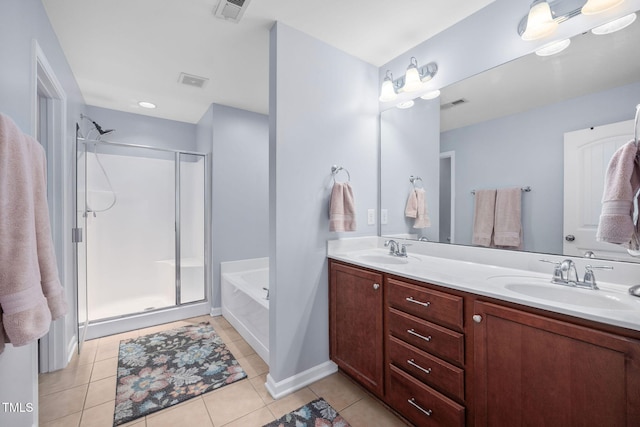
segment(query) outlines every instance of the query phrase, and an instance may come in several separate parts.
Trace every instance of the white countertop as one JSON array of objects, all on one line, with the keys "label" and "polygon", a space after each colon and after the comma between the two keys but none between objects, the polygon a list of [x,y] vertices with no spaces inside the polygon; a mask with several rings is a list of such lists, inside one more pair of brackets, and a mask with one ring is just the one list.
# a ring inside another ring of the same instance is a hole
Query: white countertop
[{"label": "white countertop", "polygon": [[[407,278],[427,282],[445,287],[559,313],[640,331],[640,298],[629,295],[628,290],[629,286],[597,280],[599,290],[594,290],[570,287],[550,283],[554,266],[547,264],[543,267],[548,273],[526,269],[501,266],[430,255],[409,248],[409,256],[405,259],[390,256],[387,248],[383,248],[379,238],[361,238],[359,239],[344,239],[350,241],[330,241],[328,247],[329,258],[369,268]],[[579,269],[579,275],[582,276],[584,270]],[[544,257],[536,253],[537,258]]]}]

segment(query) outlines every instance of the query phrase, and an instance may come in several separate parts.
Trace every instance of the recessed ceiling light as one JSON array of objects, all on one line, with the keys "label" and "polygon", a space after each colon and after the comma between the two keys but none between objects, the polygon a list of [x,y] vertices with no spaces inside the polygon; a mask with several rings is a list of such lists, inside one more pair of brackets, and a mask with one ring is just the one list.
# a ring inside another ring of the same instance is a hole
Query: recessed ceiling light
[{"label": "recessed ceiling light", "polygon": [[541,56],[550,56],[558,53],[566,49],[570,45],[571,41],[570,39],[565,39],[557,41],[545,45],[535,51],[536,55]]},{"label": "recessed ceiling light", "polygon": [[149,109],[155,109],[156,107],[157,106],[153,103],[145,101],[141,101],[137,104],[141,107]]},{"label": "recessed ceiling light", "polygon": [[612,33],[623,29],[632,24],[636,20],[636,16],[635,12],[630,14],[622,17],[610,22],[594,28],[591,30],[593,34],[598,35],[603,35]]},{"label": "recessed ceiling light", "polygon": [[402,102],[398,104],[397,103],[397,108],[402,109],[406,109],[410,108],[414,105],[414,101],[413,100],[409,100],[409,101]]}]

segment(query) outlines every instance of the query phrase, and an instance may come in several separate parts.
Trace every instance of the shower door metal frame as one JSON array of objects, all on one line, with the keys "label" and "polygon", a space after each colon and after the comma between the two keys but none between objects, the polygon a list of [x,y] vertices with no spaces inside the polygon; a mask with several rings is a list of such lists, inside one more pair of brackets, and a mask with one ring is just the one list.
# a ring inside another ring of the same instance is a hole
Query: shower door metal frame
[{"label": "shower door metal frame", "polygon": [[[78,141],[86,145],[88,144],[105,145],[129,148],[145,149],[170,153],[174,153],[175,181],[175,266],[175,287],[176,291],[175,306],[166,307],[134,313],[125,314],[97,320],[89,321],[89,326],[96,326],[100,324],[133,317],[173,310],[192,305],[206,303],[211,304],[212,278],[210,256],[211,258],[211,236],[207,225],[211,219],[211,204],[207,202],[207,195],[210,190],[209,173],[209,154],[195,151],[164,148],[138,144],[134,144],[103,140],[88,139],[79,137]],[[202,157],[204,164],[203,178],[204,182],[204,216],[203,231],[205,235],[204,242],[204,299],[181,304],[181,250],[180,218],[181,214],[180,199],[180,158],[182,154]],[[90,333],[89,337],[96,338],[95,334]],[[85,236],[89,233],[85,232]]]}]

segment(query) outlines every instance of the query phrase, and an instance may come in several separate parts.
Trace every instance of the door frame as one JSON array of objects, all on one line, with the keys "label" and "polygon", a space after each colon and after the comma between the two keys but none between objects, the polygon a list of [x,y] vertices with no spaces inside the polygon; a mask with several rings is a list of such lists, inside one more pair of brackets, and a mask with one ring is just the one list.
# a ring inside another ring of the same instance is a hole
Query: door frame
[{"label": "door frame", "polygon": [[451,184],[450,193],[450,241],[447,243],[454,244],[455,242],[455,202],[456,198],[455,187],[456,189],[455,180],[455,151],[448,151],[440,153],[440,160],[447,158],[451,159],[450,160],[450,186]]},{"label": "door frame", "polygon": [[[66,249],[71,247],[70,236],[67,236],[65,224],[70,216],[69,207],[65,202],[70,195],[65,175],[69,160],[65,157],[67,136],[67,96],[46,56],[35,38],[32,45],[32,112],[31,123],[33,136],[37,135],[41,122],[39,116],[40,97],[42,96],[47,104],[46,128],[40,136],[41,143],[46,147],[48,190],[48,201],[53,242],[56,255],[59,274],[66,294],[76,291],[70,286],[68,263],[70,262],[69,253]],[[75,334],[67,339],[66,332],[68,322],[73,321],[74,308],[70,306],[69,313],[64,317],[52,322],[49,333],[39,341],[39,372],[48,372],[64,368],[68,364],[76,345]]]}]

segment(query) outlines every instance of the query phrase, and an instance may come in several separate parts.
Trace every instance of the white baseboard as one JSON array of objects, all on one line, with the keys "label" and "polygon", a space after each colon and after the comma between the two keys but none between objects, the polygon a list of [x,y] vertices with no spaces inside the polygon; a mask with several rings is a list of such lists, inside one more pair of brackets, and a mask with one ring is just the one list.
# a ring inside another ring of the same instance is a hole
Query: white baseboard
[{"label": "white baseboard", "polygon": [[338,366],[330,360],[326,362],[281,381],[277,382],[272,378],[270,373],[267,376],[267,381],[265,385],[266,388],[274,399],[278,399],[290,394],[310,384],[334,373],[338,371]]},{"label": "white baseboard", "polygon": [[210,315],[213,317],[222,315],[222,307],[212,307],[210,311]]}]

